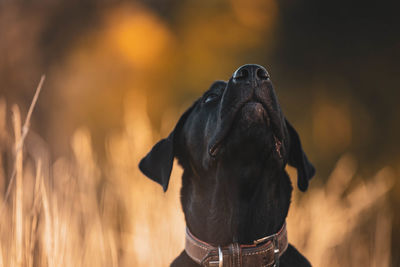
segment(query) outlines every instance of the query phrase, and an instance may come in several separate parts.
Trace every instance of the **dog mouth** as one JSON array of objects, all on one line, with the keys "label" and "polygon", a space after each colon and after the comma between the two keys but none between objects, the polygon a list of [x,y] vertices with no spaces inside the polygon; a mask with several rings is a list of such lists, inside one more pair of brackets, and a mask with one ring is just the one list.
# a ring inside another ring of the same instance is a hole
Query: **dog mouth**
[{"label": "dog mouth", "polygon": [[273,113],[268,105],[262,102],[251,100],[244,103],[240,106],[236,110],[232,116],[233,118],[228,125],[221,129],[217,129],[216,137],[211,143],[209,147],[209,155],[214,158],[218,155],[224,143],[235,124],[234,122],[240,120],[245,121],[249,125],[256,124],[268,128],[272,131],[275,144],[275,150],[281,158],[281,137],[280,128]]}]

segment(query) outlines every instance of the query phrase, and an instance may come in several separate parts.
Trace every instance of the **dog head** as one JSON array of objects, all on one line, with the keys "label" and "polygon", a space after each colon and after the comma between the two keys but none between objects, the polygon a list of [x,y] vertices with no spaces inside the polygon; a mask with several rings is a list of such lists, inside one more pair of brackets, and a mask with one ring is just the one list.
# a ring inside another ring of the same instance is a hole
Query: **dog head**
[{"label": "dog head", "polygon": [[276,169],[283,171],[287,163],[297,169],[298,175],[298,188],[304,192],[308,186],[308,181],[315,175],[315,170],[302,149],[300,139],[296,131],[284,116],[281,110],[268,73],[261,65],[244,65],[235,71],[229,81],[217,81],[182,115],[174,129],[168,137],[159,141],[141,161],[139,167],[144,174],[161,185],[166,192],[168,186],[174,157],[178,158],[185,171],[195,174],[200,177],[215,177],[215,174],[223,168],[233,168],[239,165],[250,165],[255,164],[272,166]]}]

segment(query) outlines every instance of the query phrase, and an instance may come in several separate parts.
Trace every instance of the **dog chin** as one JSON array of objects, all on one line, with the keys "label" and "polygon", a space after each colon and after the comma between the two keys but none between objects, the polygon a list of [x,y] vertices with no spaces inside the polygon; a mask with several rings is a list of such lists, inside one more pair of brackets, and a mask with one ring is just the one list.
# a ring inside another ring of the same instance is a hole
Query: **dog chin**
[{"label": "dog chin", "polygon": [[258,125],[268,124],[268,115],[266,110],[262,104],[258,102],[249,102],[245,104],[244,104],[240,111],[239,112],[239,116],[238,120],[240,120],[240,124],[245,126],[247,125],[260,124]]},{"label": "dog chin", "polygon": [[254,157],[258,158],[262,155],[269,155],[273,148],[274,140],[274,135],[272,131],[264,120],[260,118],[255,118],[254,116],[252,120],[244,119],[244,117],[248,117],[249,114],[243,114],[243,117],[238,119],[234,124],[223,145],[224,147],[224,152],[233,155],[244,155],[248,158],[252,158]]},{"label": "dog chin", "polygon": [[266,110],[261,103],[257,102],[249,102],[244,105],[238,113],[233,123],[231,131],[239,131],[239,135],[244,137],[248,136],[253,138],[258,137],[263,138],[270,131],[269,126],[269,120],[268,115]]}]

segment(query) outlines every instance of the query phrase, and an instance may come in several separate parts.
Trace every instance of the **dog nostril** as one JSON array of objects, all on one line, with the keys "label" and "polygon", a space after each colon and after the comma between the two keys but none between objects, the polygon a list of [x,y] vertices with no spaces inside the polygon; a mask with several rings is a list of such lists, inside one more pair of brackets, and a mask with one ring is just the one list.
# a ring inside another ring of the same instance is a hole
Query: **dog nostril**
[{"label": "dog nostril", "polygon": [[234,81],[241,82],[245,81],[249,82],[255,80],[268,80],[270,76],[265,68],[259,65],[255,64],[247,64],[238,68],[234,73],[232,77]]},{"label": "dog nostril", "polygon": [[261,68],[259,68],[256,72],[257,77],[260,79],[268,79],[269,77],[269,76],[265,69]]},{"label": "dog nostril", "polygon": [[234,73],[233,78],[236,79],[245,79],[249,77],[249,73],[247,69],[242,68],[240,69]]}]

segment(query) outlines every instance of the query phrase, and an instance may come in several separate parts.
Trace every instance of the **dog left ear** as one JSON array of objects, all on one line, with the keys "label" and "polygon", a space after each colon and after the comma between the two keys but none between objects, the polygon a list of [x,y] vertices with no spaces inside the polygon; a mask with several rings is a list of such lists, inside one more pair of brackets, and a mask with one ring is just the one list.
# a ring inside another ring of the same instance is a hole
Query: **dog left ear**
[{"label": "dog left ear", "polygon": [[149,178],[158,183],[163,187],[164,193],[167,190],[173,165],[174,153],[173,145],[174,131],[166,138],[161,140],[155,145],[153,147],[149,153],[141,160],[139,164],[139,168],[143,174],[145,174]]},{"label": "dog left ear", "polygon": [[298,176],[298,187],[301,191],[305,192],[307,190],[309,181],[315,174],[315,168],[308,159],[302,148],[300,139],[298,134],[291,124],[285,119],[286,124],[290,139],[290,143],[288,163],[293,167],[297,168]]},{"label": "dog left ear", "polygon": [[143,174],[152,180],[160,184],[163,188],[164,192],[166,192],[169,184],[170,176],[172,170],[174,157],[176,156],[176,148],[177,144],[176,140],[179,132],[182,128],[184,123],[189,115],[194,106],[193,105],[182,115],[174,129],[167,138],[161,140],[156,144],[153,147],[149,153],[141,160],[139,164],[139,168]]}]

